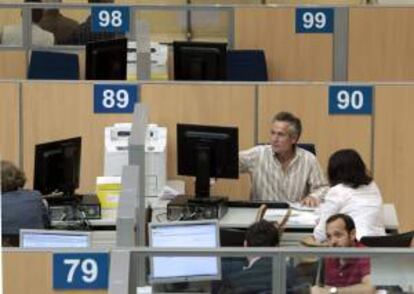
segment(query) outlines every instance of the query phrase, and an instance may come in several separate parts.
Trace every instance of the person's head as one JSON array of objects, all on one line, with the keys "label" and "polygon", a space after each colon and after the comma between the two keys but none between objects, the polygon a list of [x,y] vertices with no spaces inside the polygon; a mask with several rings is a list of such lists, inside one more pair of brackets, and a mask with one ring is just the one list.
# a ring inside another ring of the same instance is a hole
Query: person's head
[{"label": "person's head", "polygon": [[302,127],[300,119],[288,112],[280,112],[274,116],[271,122],[270,139],[272,148],[275,153],[283,153],[292,151],[295,145],[298,141],[301,135]]},{"label": "person's head", "polygon": [[[43,9],[35,8],[33,9],[32,10],[32,22],[34,23],[38,23],[41,19],[43,15]],[[39,0],[24,0],[25,3],[40,3],[43,1]]]},{"label": "person's head", "polygon": [[353,220],[349,215],[343,214],[336,214],[329,217],[326,222],[326,234],[328,243],[330,247],[353,247],[355,243],[356,237],[356,233],[355,224]]},{"label": "person's head", "polygon": [[368,175],[366,167],[363,161],[360,156],[355,150],[351,149],[342,149],[332,154],[329,160],[328,165],[328,178],[331,186],[334,186],[338,184],[344,184],[353,188],[356,188],[362,185],[366,185],[372,182],[372,177]]},{"label": "person's head", "polygon": [[265,220],[260,221],[255,223],[249,226],[246,232],[245,239],[245,247],[274,247],[279,245],[279,232],[277,228],[271,223]]},{"label": "person's head", "polygon": [[14,191],[19,189],[23,187],[25,185],[26,179],[24,172],[23,172],[12,163],[8,161],[1,161],[0,165],[1,173],[1,191],[4,192]]}]

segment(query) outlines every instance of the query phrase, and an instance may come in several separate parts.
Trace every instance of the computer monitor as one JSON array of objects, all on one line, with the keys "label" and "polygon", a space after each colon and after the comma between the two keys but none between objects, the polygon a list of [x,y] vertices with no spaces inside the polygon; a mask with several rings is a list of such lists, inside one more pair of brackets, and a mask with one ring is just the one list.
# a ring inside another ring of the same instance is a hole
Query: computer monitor
[{"label": "computer monitor", "polygon": [[79,186],[80,169],[81,147],[81,137],[77,137],[64,140],[56,141],[36,145],[35,150],[34,189],[39,191],[44,195],[56,192],[61,192],[66,196],[72,196],[74,192]]},{"label": "computer monitor", "polygon": [[181,124],[177,124],[177,142],[178,174],[181,175],[196,176],[195,194],[196,198],[206,198],[210,196],[210,178],[230,178],[237,179],[239,174],[238,167],[238,129],[234,127],[208,126],[203,125]]},{"label": "computer monitor", "polygon": [[127,38],[116,38],[118,39],[103,40],[99,41],[89,42],[86,45],[86,71],[85,78],[88,80],[126,80],[127,72]]},{"label": "computer monitor", "polygon": [[91,247],[91,233],[83,231],[68,231],[48,230],[22,229],[20,229],[20,247],[23,248],[87,248]]},{"label": "computer monitor", "polygon": [[227,43],[188,42],[176,42],[173,43],[174,59],[174,74],[175,80],[213,80],[226,81],[226,57]]},{"label": "computer monitor", "polygon": [[[218,248],[220,243],[219,238],[219,227],[217,221],[180,221],[182,222],[160,223],[151,223],[149,227],[149,241],[151,247],[160,248],[164,247],[191,248]],[[155,256],[150,259],[151,269],[150,280],[154,283],[166,283],[188,281],[215,280],[221,279],[221,275],[220,258],[213,256],[193,256],[189,257],[183,256]]]}]

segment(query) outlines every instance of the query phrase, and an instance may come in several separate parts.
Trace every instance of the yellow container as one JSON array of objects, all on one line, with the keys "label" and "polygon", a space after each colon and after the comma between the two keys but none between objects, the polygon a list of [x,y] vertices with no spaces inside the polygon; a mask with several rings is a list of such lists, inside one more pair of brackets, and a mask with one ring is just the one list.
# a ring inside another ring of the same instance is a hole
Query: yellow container
[{"label": "yellow container", "polygon": [[121,177],[97,177],[96,194],[100,201],[101,207],[102,209],[106,209],[117,208],[120,195],[121,191]]}]

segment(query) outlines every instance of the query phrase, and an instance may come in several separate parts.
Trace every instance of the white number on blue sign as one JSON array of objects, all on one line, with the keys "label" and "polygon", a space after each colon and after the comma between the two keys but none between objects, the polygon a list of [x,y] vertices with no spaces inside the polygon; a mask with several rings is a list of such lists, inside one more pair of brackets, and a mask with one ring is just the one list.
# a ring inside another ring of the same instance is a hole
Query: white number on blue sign
[{"label": "white number on blue sign", "polygon": [[326,23],[326,17],[325,13],[321,12],[318,12],[314,14],[311,12],[305,12],[303,15],[303,25],[305,29],[310,29],[314,27],[318,28],[316,29],[321,29],[325,27]]},{"label": "white number on blue sign", "polygon": [[354,91],[350,94],[349,91],[342,90],[338,92],[337,97],[338,104],[337,105],[339,109],[346,109],[351,106],[352,108],[357,110],[362,108],[364,101],[364,97],[362,92],[358,90]]},{"label": "white number on blue sign", "polygon": [[81,274],[82,280],[86,283],[91,283],[95,282],[98,276],[98,266],[95,260],[89,258],[84,260],[76,259],[66,259],[63,261],[65,265],[69,265],[70,267],[68,274],[66,279],[67,283],[72,283],[76,271],[80,264]]},{"label": "white number on blue sign", "polygon": [[122,12],[119,10],[107,11],[109,10],[102,10],[98,12],[99,25],[102,27],[107,27],[111,25],[111,26],[116,27],[121,27],[122,25]]},{"label": "white number on blue sign", "polygon": [[105,108],[112,108],[115,106],[122,109],[127,107],[129,103],[129,96],[128,92],[124,89],[116,90],[116,91],[112,89],[107,89],[103,91],[103,98],[102,103]]}]

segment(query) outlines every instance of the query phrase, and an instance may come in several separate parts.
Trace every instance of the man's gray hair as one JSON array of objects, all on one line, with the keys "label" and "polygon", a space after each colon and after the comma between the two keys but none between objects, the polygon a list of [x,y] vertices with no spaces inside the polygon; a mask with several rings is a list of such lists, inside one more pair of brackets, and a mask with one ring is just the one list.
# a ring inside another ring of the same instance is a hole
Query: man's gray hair
[{"label": "man's gray hair", "polygon": [[278,112],[272,119],[272,124],[277,121],[280,121],[289,123],[289,131],[291,136],[296,136],[298,140],[299,139],[302,131],[302,127],[301,120],[297,117],[291,113],[287,112]]}]

